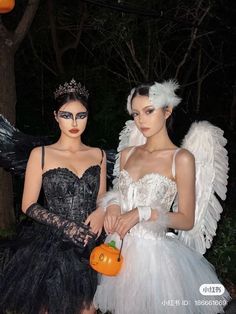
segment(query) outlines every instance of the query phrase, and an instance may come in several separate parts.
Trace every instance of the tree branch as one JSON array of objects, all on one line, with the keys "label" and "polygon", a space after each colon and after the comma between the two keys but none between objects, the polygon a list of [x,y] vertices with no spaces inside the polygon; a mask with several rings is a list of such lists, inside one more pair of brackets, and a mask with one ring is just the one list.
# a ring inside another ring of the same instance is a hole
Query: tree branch
[{"label": "tree branch", "polygon": [[144,80],[147,80],[147,76],[143,68],[137,58],[135,52],[135,50],[132,39],[130,42],[126,42],[126,44],[129,50],[133,60],[136,65],[140,71],[143,76]]},{"label": "tree branch", "polygon": [[81,34],[82,36],[83,27],[87,17],[87,9],[86,4],[83,4],[82,7],[82,11],[80,20],[79,27],[74,43],[71,44],[64,47],[61,51],[62,55],[68,50],[71,49],[76,49],[78,46],[80,42]]},{"label": "tree branch", "polygon": [[39,5],[40,0],[29,0],[27,6],[23,15],[14,33],[14,50],[16,51],[19,46],[27,33],[30,27],[36,12]]},{"label": "tree branch", "polygon": [[57,76],[57,73],[42,60],[38,54],[36,49],[35,48],[31,35],[29,33],[29,38],[32,50],[34,55],[45,68],[49,71],[55,76]]},{"label": "tree branch", "polygon": [[[180,70],[185,63],[191,51],[193,45],[197,37],[197,34],[199,27],[203,21],[205,17],[208,13],[210,9],[210,5],[204,12],[200,18],[197,13],[196,16],[195,21],[197,21],[196,25],[192,30],[189,44],[182,60],[179,64],[176,71],[175,78],[179,78],[178,77]],[[198,6],[197,11],[199,11],[202,1],[200,1]]]},{"label": "tree branch", "polygon": [[47,2],[48,8],[48,12],[50,24],[50,27],[52,39],[54,51],[59,72],[62,73],[64,73],[64,68],[62,60],[62,55],[61,51],[59,47],[57,33],[55,24],[55,20],[53,12],[53,8],[54,8],[53,4],[53,0],[48,0]]},{"label": "tree branch", "polygon": [[104,66],[105,70],[106,70],[111,73],[119,77],[120,79],[121,77],[124,81],[129,82],[130,82],[129,78],[128,78],[121,74],[117,72],[112,70],[109,68]]},{"label": "tree branch", "polygon": [[196,113],[199,113],[200,111],[201,92],[201,88],[203,80],[203,78],[201,76],[201,71],[202,55],[202,51],[200,46],[199,51],[198,59],[197,74],[197,81],[198,79],[197,86],[197,96],[196,109]]}]

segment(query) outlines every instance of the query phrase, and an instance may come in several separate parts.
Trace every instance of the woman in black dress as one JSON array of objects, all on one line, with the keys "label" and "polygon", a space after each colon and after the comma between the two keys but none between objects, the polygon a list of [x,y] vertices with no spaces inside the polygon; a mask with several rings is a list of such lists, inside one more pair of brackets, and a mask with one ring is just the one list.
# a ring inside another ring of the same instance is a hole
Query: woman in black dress
[{"label": "woman in black dress", "polygon": [[[60,139],[52,145],[34,148],[31,152],[26,171],[22,205],[23,212],[34,220],[34,224],[20,236],[17,250],[8,263],[2,275],[0,286],[1,293],[0,306],[0,313],[45,314],[91,314],[95,312],[92,302],[97,284],[97,277],[95,272],[90,268],[88,260],[91,251],[96,244],[96,239],[100,236],[104,218],[104,211],[96,207],[97,198],[106,192],[106,159],[102,150],[87,146],[81,142],[81,135],[86,127],[88,115],[88,91],[73,80],[57,89],[55,93],[55,108],[54,115],[61,131]],[[43,207],[37,202],[42,186],[46,201]]]}]

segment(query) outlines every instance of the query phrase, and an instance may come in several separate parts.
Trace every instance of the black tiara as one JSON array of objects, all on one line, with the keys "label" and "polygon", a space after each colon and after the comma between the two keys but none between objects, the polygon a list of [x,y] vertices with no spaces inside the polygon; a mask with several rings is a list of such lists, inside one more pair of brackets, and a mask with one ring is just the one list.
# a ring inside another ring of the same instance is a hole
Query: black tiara
[{"label": "black tiara", "polygon": [[66,81],[64,85],[59,85],[58,89],[54,92],[54,98],[56,99],[60,96],[64,94],[66,94],[70,93],[75,92],[83,96],[87,99],[89,95],[88,89],[87,91],[84,85],[83,87],[80,82],[78,83],[74,80],[76,79],[72,79],[69,83],[67,82]]}]

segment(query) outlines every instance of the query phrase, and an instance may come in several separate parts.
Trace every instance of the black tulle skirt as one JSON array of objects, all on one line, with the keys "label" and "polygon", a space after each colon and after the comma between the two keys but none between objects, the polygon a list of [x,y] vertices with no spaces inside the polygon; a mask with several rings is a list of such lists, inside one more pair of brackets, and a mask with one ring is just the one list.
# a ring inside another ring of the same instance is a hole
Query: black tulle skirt
[{"label": "black tulle skirt", "polygon": [[0,292],[0,313],[34,314],[43,313],[46,311],[50,314],[77,314],[84,308],[90,308],[97,285],[97,275],[89,265],[89,256],[92,249],[96,244],[95,242],[91,244],[82,250],[69,242],[64,240],[60,233],[40,224],[34,224],[23,229],[18,238],[7,243],[0,244],[0,261],[1,265]]}]

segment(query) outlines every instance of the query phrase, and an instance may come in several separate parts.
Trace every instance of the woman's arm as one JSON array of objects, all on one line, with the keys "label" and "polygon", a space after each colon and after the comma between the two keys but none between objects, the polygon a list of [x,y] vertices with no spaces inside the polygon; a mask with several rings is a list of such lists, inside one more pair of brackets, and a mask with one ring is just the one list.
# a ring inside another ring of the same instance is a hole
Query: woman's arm
[{"label": "woman's arm", "polygon": [[104,151],[103,153],[103,158],[101,166],[100,184],[98,195],[98,199],[106,193],[106,178],[107,174],[106,163],[106,155]]},{"label": "woman's arm", "polygon": [[[107,207],[107,209],[104,223],[104,227],[107,233],[112,233],[116,232],[120,234],[122,236],[124,234],[131,228],[130,225],[133,226],[139,221],[138,218],[138,212],[136,208],[132,210],[127,213],[121,215],[121,210],[119,205],[115,205],[113,204]],[[134,147],[129,147],[120,152],[120,171],[123,169],[128,159],[130,152],[133,148]],[[119,191],[116,192],[119,193]]]},{"label": "woman's arm", "polygon": [[[120,218],[121,211],[119,203],[119,194],[118,187],[113,186],[113,191],[110,193],[114,193],[114,195],[111,195],[111,199],[114,198],[114,202],[113,204],[111,200],[111,205],[108,205],[106,209],[106,214],[104,222],[104,228],[107,234],[116,232],[115,227],[117,224],[117,220],[119,216]],[[120,152],[120,171],[123,169],[126,163],[128,155],[133,147],[129,147]]]},{"label": "woman's arm", "polygon": [[41,188],[42,182],[42,166],[41,168],[42,149],[41,147],[37,147],[32,150],[27,164],[25,176],[24,187],[22,201],[22,210],[25,214],[27,209],[31,204],[37,202]]},{"label": "woman's arm", "polygon": [[[165,214],[166,218],[165,220],[167,227],[174,229],[181,230],[189,230],[193,228],[195,215],[194,216],[195,210],[195,160],[193,155],[188,151],[182,148],[177,154],[175,159],[176,167],[176,180],[178,196],[178,212],[169,212]],[[162,214],[158,214],[158,207],[157,210],[152,210],[151,219],[149,220],[158,220],[158,215],[164,215]]]},{"label": "woman's arm", "polygon": [[[86,220],[85,223],[87,226],[89,223],[92,232],[96,234],[98,238],[99,237],[102,231],[104,220],[105,214],[104,210],[100,207],[99,207],[89,215]],[[100,180],[100,184],[97,198],[98,202],[97,202],[99,205],[99,199],[103,197],[105,195],[106,191],[106,155],[104,151],[103,153],[103,157],[101,165]]]}]

